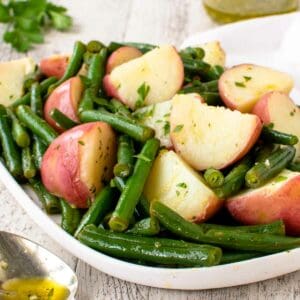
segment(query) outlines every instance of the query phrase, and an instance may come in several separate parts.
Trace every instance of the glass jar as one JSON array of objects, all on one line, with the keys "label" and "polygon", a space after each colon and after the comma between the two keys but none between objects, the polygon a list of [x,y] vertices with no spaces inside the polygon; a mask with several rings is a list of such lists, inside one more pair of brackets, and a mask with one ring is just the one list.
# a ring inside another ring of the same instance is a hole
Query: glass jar
[{"label": "glass jar", "polygon": [[264,16],[291,12],[297,10],[298,6],[298,0],[203,0],[204,6],[211,18],[220,23],[227,23],[249,18],[259,17]]}]

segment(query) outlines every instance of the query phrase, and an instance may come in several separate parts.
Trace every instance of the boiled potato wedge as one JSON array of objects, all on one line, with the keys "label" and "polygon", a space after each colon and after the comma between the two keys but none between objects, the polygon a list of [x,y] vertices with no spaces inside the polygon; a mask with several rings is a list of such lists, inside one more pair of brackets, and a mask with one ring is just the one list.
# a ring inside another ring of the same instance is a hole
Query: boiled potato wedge
[{"label": "boiled potato wedge", "polygon": [[194,222],[204,222],[214,214],[221,206],[223,202],[216,196],[212,190],[205,185],[202,176],[196,172],[189,166],[173,151],[162,150],[156,159],[152,168],[144,189],[144,194],[149,201],[160,201],[175,211],[187,220]]},{"label": "boiled potato wedge", "polygon": [[231,68],[225,71],[221,76],[219,80],[219,90],[221,98],[227,107],[238,110],[242,112],[251,112],[257,101],[266,93],[272,91],[278,91],[286,93],[289,93],[293,87],[293,79],[287,74],[269,68],[251,64],[243,64]]}]

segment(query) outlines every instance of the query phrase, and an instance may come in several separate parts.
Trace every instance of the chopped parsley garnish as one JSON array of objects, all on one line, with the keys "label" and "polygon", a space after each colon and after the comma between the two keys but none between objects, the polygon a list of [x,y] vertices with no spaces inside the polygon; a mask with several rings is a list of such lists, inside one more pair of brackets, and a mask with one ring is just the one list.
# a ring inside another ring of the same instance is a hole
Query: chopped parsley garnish
[{"label": "chopped parsley garnish", "polygon": [[180,182],[182,183],[179,183],[175,186],[186,189],[187,188],[187,184],[184,182]]},{"label": "chopped parsley garnish", "polygon": [[173,132],[180,132],[184,126],[183,124],[181,124],[177,125],[174,129]]},{"label": "chopped parsley garnish", "polygon": [[80,140],[77,142],[81,145],[85,145],[86,144],[82,141]]},{"label": "chopped parsley garnish", "polygon": [[150,90],[150,86],[148,85],[144,82],[138,89],[137,91],[138,95],[138,97],[135,104],[135,108],[139,108],[143,106],[146,98]]},{"label": "chopped parsley garnish", "polygon": [[168,135],[170,132],[170,123],[169,122],[165,122],[164,127],[163,125],[164,135]]},{"label": "chopped parsley garnish", "polygon": [[241,87],[245,88],[245,86],[246,88],[245,83],[241,82],[235,82],[235,84],[237,87]]},{"label": "chopped parsley garnish", "polygon": [[252,78],[253,77],[247,76],[243,76],[246,82],[251,80]]}]

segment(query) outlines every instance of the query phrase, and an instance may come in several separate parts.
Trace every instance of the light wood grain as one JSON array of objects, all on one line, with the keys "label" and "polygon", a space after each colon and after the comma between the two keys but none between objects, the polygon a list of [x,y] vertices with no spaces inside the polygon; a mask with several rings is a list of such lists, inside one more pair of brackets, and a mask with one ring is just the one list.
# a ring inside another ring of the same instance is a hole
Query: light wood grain
[{"label": "light wood grain", "polygon": [[[74,18],[75,22],[71,33],[50,32],[45,43],[28,53],[36,59],[55,53],[61,52],[66,53],[71,52],[74,40],[80,39],[86,41],[93,39],[99,39],[105,42],[112,40],[143,41],[153,43],[171,43],[179,46],[187,35],[217,26],[206,16],[199,0],[91,0],[87,1],[71,0],[66,0],[57,2],[69,7],[70,13]],[[77,295],[77,300],[114,299],[127,299],[131,300],[142,299],[151,299],[155,300],[166,299],[173,300],[198,299],[203,300],[210,299],[215,300],[242,299],[257,300],[255,299],[291,300],[300,299],[300,271],[279,278],[245,286],[214,290],[188,292],[184,291],[173,291],[147,287],[125,282],[104,274],[74,257],[64,250],[46,235],[42,229],[37,227],[34,223],[17,204],[0,181],[0,199],[1,203],[0,216],[0,230],[6,230],[21,234],[38,242],[64,259],[77,273],[80,285]],[[6,60],[21,56],[1,42],[0,47],[0,60]]]}]

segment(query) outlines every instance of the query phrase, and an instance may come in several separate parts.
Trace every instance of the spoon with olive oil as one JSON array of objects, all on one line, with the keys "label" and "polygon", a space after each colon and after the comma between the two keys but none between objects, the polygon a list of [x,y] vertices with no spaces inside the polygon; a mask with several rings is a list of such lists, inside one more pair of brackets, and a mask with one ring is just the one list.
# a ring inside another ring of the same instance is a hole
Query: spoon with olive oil
[{"label": "spoon with olive oil", "polygon": [[56,256],[37,244],[27,239],[11,233],[0,231],[0,300],[69,300],[74,299],[78,284],[76,276],[70,267],[68,266]]}]

